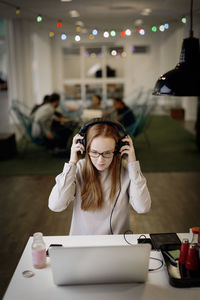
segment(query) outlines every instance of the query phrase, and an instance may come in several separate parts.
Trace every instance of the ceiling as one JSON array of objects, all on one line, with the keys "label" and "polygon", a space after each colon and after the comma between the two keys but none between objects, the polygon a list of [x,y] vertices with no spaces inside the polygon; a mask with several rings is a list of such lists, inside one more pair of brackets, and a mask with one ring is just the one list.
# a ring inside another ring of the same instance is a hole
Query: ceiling
[{"label": "ceiling", "polygon": [[[147,26],[160,25],[167,22],[179,22],[181,18],[190,12],[190,0],[73,0],[70,2],[61,2],[61,0],[8,0],[0,1],[0,18],[5,18],[24,19],[34,21],[37,15],[41,14],[43,18],[42,26],[46,26],[50,24],[56,28],[57,21],[62,20],[63,25],[62,30],[75,30],[76,26],[76,22],[83,22],[82,27],[89,31],[94,28],[101,30],[109,30],[113,29],[118,30],[136,27],[138,19],[142,19],[143,25],[141,26]],[[193,10],[194,14],[200,11],[200,0],[193,0]],[[77,10],[81,16],[72,18],[70,15],[70,10]],[[151,9],[149,15],[144,15],[144,9]],[[16,16],[16,8],[20,6],[20,14]]]}]

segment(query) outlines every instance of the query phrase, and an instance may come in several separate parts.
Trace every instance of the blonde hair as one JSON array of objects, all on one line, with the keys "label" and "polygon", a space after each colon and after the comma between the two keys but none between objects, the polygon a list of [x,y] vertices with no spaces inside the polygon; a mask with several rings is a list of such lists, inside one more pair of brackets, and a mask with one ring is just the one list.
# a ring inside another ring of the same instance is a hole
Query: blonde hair
[{"label": "blonde hair", "polygon": [[[90,157],[88,154],[93,139],[99,136],[106,137],[114,138],[116,146],[120,138],[120,135],[118,129],[111,125],[105,124],[96,124],[88,128],[86,138],[87,139],[86,146],[86,153],[85,164],[83,168],[82,177],[84,184],[82,184],[81,197],[82,200],[81,205],[82,210],[97,210],[102,208],[104,204],[104,196],[102,190],[99,174],[98,170],[94,166],[91,161]],[[111,202],[113,201],[117,190],[120,167],[120,161],[121,157],[119,153],[116,153],[113,158],[108,171],[111,172],[111,188],[109,197]]]}]

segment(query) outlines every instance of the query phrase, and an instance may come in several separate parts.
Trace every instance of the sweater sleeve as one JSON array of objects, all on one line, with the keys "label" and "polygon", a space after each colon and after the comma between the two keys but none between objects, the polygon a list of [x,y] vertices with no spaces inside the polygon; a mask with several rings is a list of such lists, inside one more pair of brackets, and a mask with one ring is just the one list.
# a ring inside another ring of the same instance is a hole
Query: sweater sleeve
[{"label": "sweater sleeve", "polygon": [[135,211],[138,213],[145,213],[149,211],[151,206],[151,200],[150,196],[146,182],[146,180],[141,171],[139,161],[134,162],[128,163],[128,169],[130,181],[129,192],[129,198],[130,203]]},{"label": "sweater sleeve", "polygon": [[67,163],[65,163],[64,167],[63,172],[56,177],[56,183],[53,188],[50,194],[49,199],[48,205],[50,209],[51,210],[57,212],[63,211],[67,208],[71,201],[75,200],[74,199],[76,188],[75,175],[76,177],[76,165]]}]

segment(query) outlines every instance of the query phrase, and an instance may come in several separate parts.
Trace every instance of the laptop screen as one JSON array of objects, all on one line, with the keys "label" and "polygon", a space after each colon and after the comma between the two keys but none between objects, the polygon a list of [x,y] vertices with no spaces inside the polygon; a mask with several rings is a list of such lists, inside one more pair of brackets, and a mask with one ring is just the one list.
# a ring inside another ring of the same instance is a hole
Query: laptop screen
[{"label": "laptop screen", "polygon": [[145,282],[147,278],[149,263],[149,259],[151,247],[149,244],[139,244],[131,246],[127,245],[108,246],[62,247],[53,247],[49,249],[50,259],[54,283],[60,285],[87,284],[106,283]]}]

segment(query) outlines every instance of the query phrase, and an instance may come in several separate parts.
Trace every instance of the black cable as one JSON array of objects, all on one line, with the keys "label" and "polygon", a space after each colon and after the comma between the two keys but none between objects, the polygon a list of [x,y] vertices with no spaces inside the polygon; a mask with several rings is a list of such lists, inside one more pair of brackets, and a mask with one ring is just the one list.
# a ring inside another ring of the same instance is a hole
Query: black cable
[{"label": "black cable", "polygon": [[119,196],[121,192],[121,161],[120,159],[120,163],[119,178],[119,191],[114,204],[111,212],[110,219],[110,230],[111,234],[113,234],[112,225],[112,218],[113,212],[117,203]]},{"label": "black cable", "polygon": [[163,264],[163,260],[156,258],[150,256],[150,259],[159,261],[161,264],[159,267],[150,269],[148,270],[149,272],[158,270],[162,268]]},{"label": "black cable", "polygon": [[[163,260],[159,259],[160,258],[155,258],[150,256],[149,258],[153,260],[156,260],[160,262],[161,264],[160,266],[156,268],[152,268],[148,270],[150,272],[158,270],[162,268],[163,264]],[[127,243],[128,244],[132,246],[136,245],[131,243],[126,239],[126,234],[130,233],[132,234],[134,233],[130,230],[127,230],[124,234],[124,238]],[[143,236],[145,240],[147,237],[143,234],[141,235],[140,235],[138,239],[142,238]]]},{"label": "black cable", "polygon": [[[111,234],[113,234],[112,225],[112,216],[116,205],[121,191],[121,160],[120,162],[119,179],[119,191],[114,204],[111,212],[110,219],[110,230]],[[163,265],[163,261],[161,259],[150,257],[150,259],[156,260],[162,263],[161,264],[159,267],[153,269],[149,269],[149,272],[159,270]],[[125,241],[131,246],[135,245],[131,243],[126,239],[126,234],[130,233],[132,234],[134,233],[130,230],[126,230],[128,231],[125,231],[123,236],[124,236]],[[143,234],[141,235],[140,235],[138,239],[142,238],[143,236],[145,240],[146,238],[147,237]]]},{"label": "black cable", "polygon": [[126,234],[131,233],[129,234],[133,234],[134,233],[130,230],[126,230],[128,231],[124,232],[124,238],[126,242],[130,245],[134,245],[133,244],[129,242],[126,238]]}]

